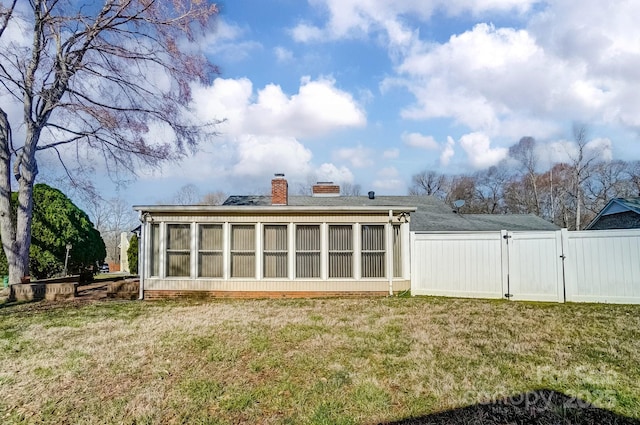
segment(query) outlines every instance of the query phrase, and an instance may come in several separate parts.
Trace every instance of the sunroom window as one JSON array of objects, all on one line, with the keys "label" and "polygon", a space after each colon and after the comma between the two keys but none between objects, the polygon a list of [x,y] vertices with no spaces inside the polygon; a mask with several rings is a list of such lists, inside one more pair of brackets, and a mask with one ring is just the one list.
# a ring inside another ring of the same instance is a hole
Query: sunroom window
[{"label": "sunroom window", "polygon": [[351,225],[329,225],[329,272],[328,274],[330,278],[346,278],[353,277],[353,229]]},{"label": "sunroom window", "polygon": [[320,251],[321,247],[320,240],[320,225],[298,225],[296,228],[296,277],[301,278],[320,278]]},{"label": "sunroom window", "polygon": [[402,277],[402,249],[401,226],[399,225],[393,225],[393,273],[393,277]]},{"label": "sunroom window", "polygon": [[287,260],[287,225],[264,225],[263,272],[265,278],[278,278],[287,277],[288,273]]},{"label": "sunroom window", "polygon": [[198,277],[223,277],[223,230],[222,225],[216,224],[200,224],[198,228],[199,232],[198,261]]},{"label": "sunroom window", "polygon": [[231,277],[249,277],[254,278],[256,274],[255,257],[255,225],[233,225],[231,229]]},{"label": "sunroom window", "polygon": [[149,237],[150,245],[150,250],[151,254],[150,259],[150,268],[149,272],[151,277],[156,277],[160,275],[160,226],[157,222],[150,225],[150,233]]},{"label": "sunroom window", "polygon": [[362,225],[362,249],[361,253],[362,263],[362,277],[366,278],[385,277],[385,225]]},{"label": "sunroom window", "polygon": [[174,277],[186,277],[190,276],[190,252],[191,230],[190,224],[167,224],[167,245],[166,254],[167,276]]}]

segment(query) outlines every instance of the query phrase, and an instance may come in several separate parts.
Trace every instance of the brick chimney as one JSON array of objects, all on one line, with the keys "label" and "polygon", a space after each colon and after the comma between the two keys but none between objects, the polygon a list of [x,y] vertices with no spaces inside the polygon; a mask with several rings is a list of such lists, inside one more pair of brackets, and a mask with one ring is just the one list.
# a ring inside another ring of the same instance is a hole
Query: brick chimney
[{"label": "brick chimney", "polygon": [[315,197],[336,197],[340,196],[340,186],[335,184],[332,182],[317,182],[312,188],[312,195]]},{"label": "brick chimney", "polygon": [[288,205],[288,183],[283,174],[275,174],[275,176],[272,180],[272,205]]}]

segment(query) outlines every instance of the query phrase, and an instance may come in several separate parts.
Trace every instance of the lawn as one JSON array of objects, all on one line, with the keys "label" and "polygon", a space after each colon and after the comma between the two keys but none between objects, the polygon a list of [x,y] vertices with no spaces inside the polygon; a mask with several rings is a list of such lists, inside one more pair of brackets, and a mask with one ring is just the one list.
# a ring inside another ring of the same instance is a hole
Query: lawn
[{"label": "lawn", "polygon": [[197,302],[144,302],[39,303],[0,307],[0,423],[172,423],[375,424],[422,418],[424,423],[445,423],[446,413],[465,406],[488,407],[468,413],[465,423],[485,422],[480,415],[494,413],[489,402],[543,388],[561,394],[574,403],[558,406],[520,403],[528,415],[555,423],[593,411],[584,401],[611,412],[623,423],[636,423],[640,415],[640,306],[569,304],[547,304],[414,297],[390,298],[277,300],[220,300]]}]

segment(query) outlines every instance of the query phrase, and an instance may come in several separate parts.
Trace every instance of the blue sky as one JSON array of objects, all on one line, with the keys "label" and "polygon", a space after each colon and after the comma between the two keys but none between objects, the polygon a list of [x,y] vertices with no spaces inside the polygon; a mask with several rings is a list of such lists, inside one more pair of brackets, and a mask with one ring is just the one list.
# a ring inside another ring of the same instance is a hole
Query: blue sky
[{"label": "blue sky", "polygon": [[180,164],[167,164],[160,170],[142,170],[136,181],[116,191],[113,184],[97,176],[105,197],[120,196],[132,204],[151,204],[168,200],[182,185],[194,184],[201,193],[222,190],[229,194],[263,193],[268,190],[272,173],[285,172],[293,190],[298,185],[320,180],[360,184],[364,193],[372,189],[380,194],[406,194],[412,175],[425,169],[454,174],[478,171],[504,160],[508,147],[527,135],[537,139],[543,162],[564,160],[572,151],[572,122],[586,122],[593,146],[601,148],[604,158],[640,159],[640,97],[640,29],[633,18],[640,16],[640,1],[567,0],[229,0],[221,3],[217,27],[202,43],[211,61],[219,66],[221,73],[210,86],[195,86],[193,108],[204,122],[213,118],[227,120],[217,128],[220,134]]}]

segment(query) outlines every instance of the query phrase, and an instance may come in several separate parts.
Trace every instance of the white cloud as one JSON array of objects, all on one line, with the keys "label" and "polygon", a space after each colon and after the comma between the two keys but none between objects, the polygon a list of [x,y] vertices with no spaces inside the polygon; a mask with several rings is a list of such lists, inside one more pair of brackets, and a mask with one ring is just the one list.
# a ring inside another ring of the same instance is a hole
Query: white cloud
[{"label": "white cloud", "polygon": [[[362,126],[366,121],[365,114],[350,94],[337,88],[334,80],[325,77],[315,80],[305,77],[301,81],[298,93],[288,95],[279,85],[269,84],[256,91],[250,79],[216,79],[211,86],[193,88],[193,108],[200,121],[225,120],[218,127],[219,136],[212,139],[212,146],[203,146],[204,151],[209,150],[185,161],[186,167],[164,169],[164,175],[176,174],[202,180],[213,178],[223,179],[240,177],[249,181],[258,182],[277,172],[283,172],[293,181],[303,181],[306,175],[314,172],[337,181],[353,182],[353,175],[347,167],[337,167],[332,164],[314,165],[311,150],[302,143],[301,139],[330,133],[339,129]],[[357,155],[365,162],[369,154],[363,146],[353,149],[353,157],[348,158],[353,165],[360,166]],[[345,151],[337,155],[347,160]],[[216,170],[214,176],[209,170]]]},{"label": "white cloud", "polygon": [[395,148],[391,149],[389,149],[384,151],[383,154],[383,158],[386,159],[395,159],[399,157],[400,153],[399,149]]},{"label": "white cloud", "polygon": [[442,166],[446,166],[450,164],[451,159],[455,154],[454,145],[455,147],[455,142],[453,138],[449,136],[440,156],[440,163]]},{"label": "white cloud", "polygon": [[216,118],[227,120],[221,128],[222,132],[236,135],[243,134],[256,134],[291,137],[311,137],[329,133],[341,128],[360,127],[366,123],[366,116],[350,94],[335,87],[335,80],[324,78],[315,81],[308,78],[302,79],[299,92],[290,96],[284,93],[280,86],[271,83],[258,91],[256,98],[250,79],[224,79],[220,78],[215,80],[212,86],[195,88],[193,92],[194,96],[194,106],[203,120]]},{"label": "white cloud", "polygon": [[281,46],[278,46],[274,48],[274,53],[278,62],[284,63],[291,62],[293,59],[293,53],[289,50]]},{"label": "white cloud", "polygon": [[373,182],[373,187],[379,190],[394,193],[400,192],[404,187],[404,183],[400,177],[398,170],[394,167],[384,167],[378,171],[377,177]]},{"label": "white cloud", "polygon": [[483,169],[497,164],[508,155],[508,148],[491,148],[491,142],[489,138],[486,134],[476,132],[474,133],[466,134],[460,138],[459,143],[463,150],[466,152],[469,163],[473,168],[479,169]]},{"label": "white cloud", "polygon": [[363,145],[359,145],[353,148],[342,148],[334,151],[333,156],[334,160],[343,161],[348,161],[352,167],[359,168],[363,168],[371,166],[375,163],[372,158],[372,150],[364,147]]},{"label": "white cloud", "polygon": [[315,174],[319,181],[327,181],[347,183],[353,183],[354,177],[351,171],[346,167],[338,167],[331,163],[323,163],[316,169]]},{"label": "white cloud", "polygon": [[432,136],[425,136],[419,133],[408,133],[404,132],[401,137],[404,143],[409,146],[428,150],[438,150],[438,144]]},{"label": "white cloud", "polygon": [[262,48],[261,44],[257,42],[249,40],[243,40],[247,32],[246,29],[227,21],[222,17],[218,17],[216,21],[216,26],[214,31],[208,32],[206,38],[202,43],[205,47],[207,54],[218,58],[223,57],[227,60],[233,62],[240,61],[247,58],[251,52]]},{"label": "white cloud", "polygon": [[294,138],[288,137],[245,135],[239,138],[236,146],[237,158],[231,170],[232,175],[256,177],[267,175],[277,172],[282,172],[294,178],[301,178],[310,171],[311,151]]}]

